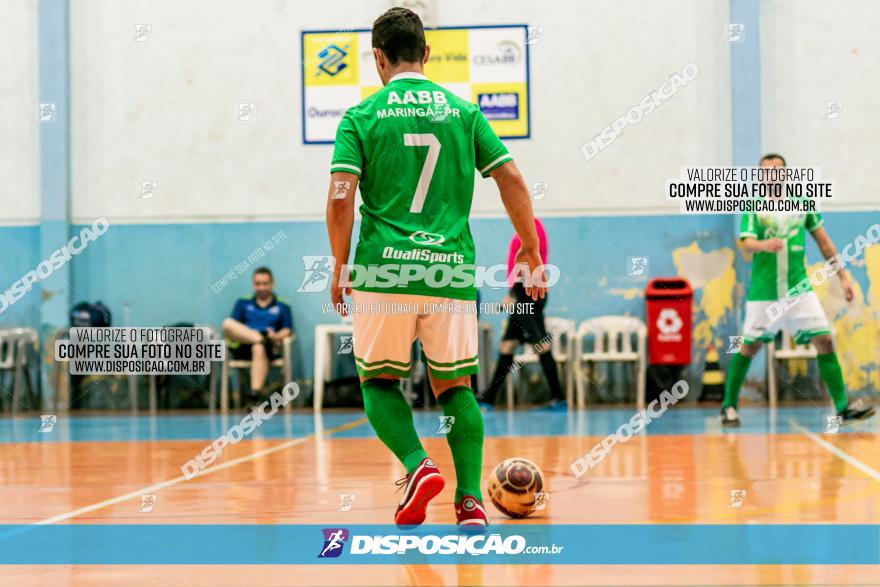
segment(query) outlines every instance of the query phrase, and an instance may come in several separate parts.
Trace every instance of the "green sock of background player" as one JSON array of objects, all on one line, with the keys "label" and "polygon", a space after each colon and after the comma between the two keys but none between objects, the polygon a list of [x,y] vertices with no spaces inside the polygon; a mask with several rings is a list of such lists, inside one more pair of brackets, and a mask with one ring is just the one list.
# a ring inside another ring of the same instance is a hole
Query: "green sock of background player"
[{"label": "green sock of background player", "polygon": [[737,352],[732,358],[727,368],[723,408],[732,407],[736,408],[738,405],[738,397],[743,384],[749,369],[752,359]]},{"label": "green sock of background player", "polygon": [[442,407],[445,416],[451,416],[455,419],[446,435],[455,466],[457,482],[454,502],[460,502],[467,494],[482,502],[481,491],[482,457],[484,433],[483,418],[471,388],[461,386],[449,389],[440,394],[438,401]]},{"label": "green sock of background player", "polygon": [[847,400],[844,381],[841,368],[835,351],[830,353],[817,355],[817,361],[820,377],[826,385],[834,403],[837,412],[842,412],[847,406]]},{"label": "green sock of background player", "polygon": [[368,419],[380,440],[390,449],[401,462],[408,474],[412,473],[427,455],[421,444],[414,426],[411,409],[402,394],[398,380],[382,379],[375,378],[361,382],[365,411]]},{"label": "green sock of background player", "polygon": [[[841,412],[847,407],[847,400],[842,372],[836,352],[816,355],[820,376],[827,387],[832,398],[837,411]],[[738,353],[732,359],[728,366],[723,407],[738,407],[738,396],[752,360]]]}]

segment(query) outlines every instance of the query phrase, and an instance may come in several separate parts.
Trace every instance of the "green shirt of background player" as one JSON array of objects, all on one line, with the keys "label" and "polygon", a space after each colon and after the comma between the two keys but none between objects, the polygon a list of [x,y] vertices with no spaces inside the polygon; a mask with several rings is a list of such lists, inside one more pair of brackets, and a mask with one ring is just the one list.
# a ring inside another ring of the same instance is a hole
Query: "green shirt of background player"
[{"label": "green shirt of background player", "polygon": [[[419,525],[425,520],[427,503],[439,494],[446,482],[420,443],[408,403],[400,391],[399,378],[409,375],[411,344],[418,337],[426,358],[431,385],[450,427],[445,432],[455,466],[456,486],[454,509],[459,526],[485,527],[489,521],[481,501],[483,419],[470,387],[470,375],[478,370],[476,314],[437,310],[421,311],[412,316],[397,311],[364,312],[362,306],[458,302],[461,307],[475,308],[476,289],[469,279],[460,284],[425,277],[402,282],[398,278],[415,271],[449,275],[454,268],[474,272],[474,244],[468,221],[472,202],[475,170],[496,182],[502,201],[522,244],[515,261],[528,266],[533,282],[525,288],[532,300],[545,297],[545,280],[528,189],[511,156],[476,105],[427,79],[422,72],[430,54],[420,18],[410,10],[396,6],[374,21],[371,37],[375,64],[384,87],[345,113],[336,132],[326,215],[331,250],[335,263],[330,288],[331,301],[345,313],[343,293],[353,296],[354,355],[360,377],[366,415],[380,440],[395,454],[408,474],[401,482],[403,495],[394,518],[397,525]],[[354,293],[342,283],[343,267],[349,260],[356,188],[361,185],[361,225],[354,266],[400,272],[384,284],[352,278]]]},{"label": "green shirt of background player", "polygon": [[[760,349],[762,342],[772,343],[780,329],[785,330],[800,344],[811,342],[816,349],[819,372],[831,395],[837,412],[844,422],[868,418],[874,414],[874,407],[863,405],[862,401],[848,402],[841,368],[835,351],[828,321],[807,276],[805,252],[806,231],[813,237],[826,261],[837,256],[836,248],[824,228],[821,214],[814,213],[774,212],[744,214],[741,220],[738,245],[746,255],[752,257],[752,270],[747,299],[740,351],[732,357],[727,370],[724,401],[721,411],[721,423],[726,426],[739,426],[740,420],[737,412],[738,396],[753,358]],[[854,288],[847,272],[841,269],[836,273],[845,299],[850,303],[854,298]],[[776,154],[768,154],[759,162],[762,168],[785,167],[785,158]]]}]

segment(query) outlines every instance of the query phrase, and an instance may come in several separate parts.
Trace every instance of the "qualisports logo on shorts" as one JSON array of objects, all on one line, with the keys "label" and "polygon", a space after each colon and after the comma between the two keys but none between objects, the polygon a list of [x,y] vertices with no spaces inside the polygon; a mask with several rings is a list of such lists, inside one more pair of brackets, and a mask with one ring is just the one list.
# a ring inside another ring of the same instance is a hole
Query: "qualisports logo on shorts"
[{"label": "qualisports logo on shorts", "polygon": [[348,53],[344,50],[335,44],[332,44],[319,51],[318,56],[321,60],[318,65],[318,75],[323,72],[331,76],[335,76],[345,69],[347,65],[344,60]]},{"label": "qualisports logo on shorts", "polygon": [[349,537],[349,530],[342,528],[326,528],[322,530],[324,538],[323,546],[317,558],[334,558],[338,557],[342,554],[344,545]]},{"label": "qualisports logo on shorts", "polygon": [[420,245],[439,245],[445,242],[445,237],[439,234],[431,233],[424,231],[414,231],[408,238],[413,242]]}]

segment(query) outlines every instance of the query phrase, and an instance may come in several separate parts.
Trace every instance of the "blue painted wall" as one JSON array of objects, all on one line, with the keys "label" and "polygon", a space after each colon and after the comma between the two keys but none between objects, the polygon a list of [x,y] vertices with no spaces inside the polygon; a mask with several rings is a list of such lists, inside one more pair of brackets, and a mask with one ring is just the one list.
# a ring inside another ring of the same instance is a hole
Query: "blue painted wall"
[{"label": "blue painted wall", "polygon": [[[4,292],[17,280],[29,271],[34,269],[40,261],[40,227],[35,225],[28,226],[0,227],[0,293]],[[40,300],[36,288],[0,313],[0,327],[21,326],[38,327],[40,323]],[[1,309],[4,303],[0,302]]]},{"label": "blue painted wall", "polygon": [[[298,337],[295,372],[298,379],[312,377],[314,325],[339,320],[334,316],[321,316],[321,304],[329,301],[326,293],[297,293],[304,274],[303,256],[329,253],[325,228],[322,222],[281,223],[116,225],[71,261],[73,301],[102,299],[114,313],[114,324],[123,325],[125,304],[129,305],[129,325],[154,326],[187,321],[219,325],[239,296],[250,295],[250,272],[259,264],[269,265],[275,273],[278,293],[291,303]],[[694,217],[674,216],[544,218],[549,237],[550,261],[560,267],[561,282],[551,290],[547,314],[572,317],[576,322],[600,314],[629,314],[644,318],[644,298],[627,299],[611,290],[643,289],[647,281],[626,276],[627,257],[648,256],[650,277],[677,275],[671,251],[696,241],[702,252],[734,247],[730,215]],[[0,227],[1,258],[0,279],[3,289],[39,263],[39,230],[35,227]],[[505,263],[512,230],[506,219],[479,219],[471,222],[480,264]],[[826,226],[839,247],[844,245],[873,223],[866,212],[828,214]],[[0,315],[0,325],[39,325],[38,294],[33,291]],[[211,285],[248,258],[251,253],[280,230],[287,236],[263,258],[245,268],[242,274],[216,294]],[[713,334],[723,339],[737,332],[736,320],[731,312],[713,327]],[[483,302],[500,302],[506,291],[484,288],[481,292]],[[866,292],[868,286],[864,267],[855,267],[852,274]],[[497,340],[503,315],[483,317],[495,327]],[[694,348],[695,365],[700,372],[705,349]],[[811,244],[807,255],[812,262],[820,258],[818,250]],[[738,269],[737,284],[744,289],[748,275]],[[738,298],[732,307],[739,308],[742,300]],[[722,365],[728,359],[721,351]],[[752,375],[759,377],[759,365]],[[696,301],[704,294],[698,289]]]}]

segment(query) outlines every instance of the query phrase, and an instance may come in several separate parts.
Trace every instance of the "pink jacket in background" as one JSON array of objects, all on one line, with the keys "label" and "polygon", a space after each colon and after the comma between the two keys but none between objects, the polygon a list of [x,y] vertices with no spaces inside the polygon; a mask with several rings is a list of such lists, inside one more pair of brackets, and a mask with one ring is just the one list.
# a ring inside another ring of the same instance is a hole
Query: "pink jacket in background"
[{"label": "pink jacket in background", "polygon": [[[521,240],[516,233],[510,242],[507,265],[507,277],[508,285],[513,285],[513,275],[512,275],[515,258],[521,246]],[[540,220],[535,216],[535,226],[539,242],[539,248],[541,259],[545,265],[548,261],[548,244],[545,230]]]}]

